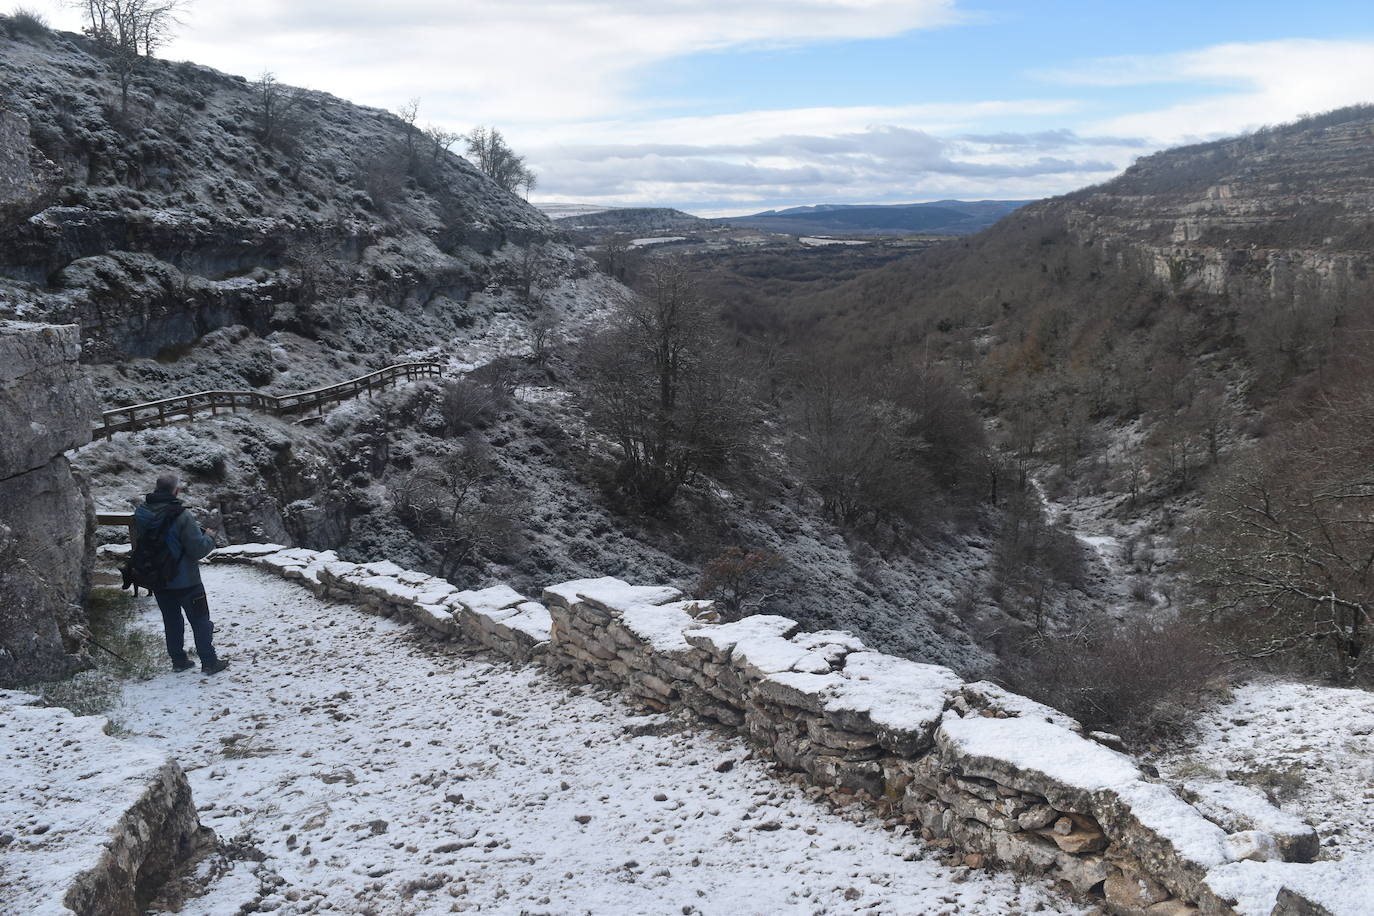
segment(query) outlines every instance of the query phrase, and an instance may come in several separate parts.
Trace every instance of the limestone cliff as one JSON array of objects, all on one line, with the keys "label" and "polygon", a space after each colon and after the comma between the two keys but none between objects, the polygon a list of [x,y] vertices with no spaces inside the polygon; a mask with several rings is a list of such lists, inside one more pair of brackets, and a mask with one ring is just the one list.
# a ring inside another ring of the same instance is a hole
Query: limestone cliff
[{"label": "limestone cliff", "polygon": [[0,687],[65,676],[84,664],[81,635],[85,620],[80,605],[87,587],[91,544],[88,532],[93,521],[85,488],[75,477],[63,451],[88,443],[95,408],[92,387],[78,368],[77,328],[0,322],[0,457],[0,595]]},{"label": "limestone cliff", "polygon": [[[264,86],[192,64],[144,60],[126,106],[120,105],[106,58],[82,36],[56,33],[36,38],[0,37],[0,86],[5,86],[0,144],[0,314],[80,324],[85,362],[111,362],[184,350],[214,328],[242,324],[261,334],[285,328],[349,351],[365,340],[374,349],[414,336],[395,316],[422,323],[442,312],[451,322],[463,320],[466,300],[507,268],[498,251],[557,234],[545,216],[398,117],[317,92]],[[343,317],[336,305],[346,299],[354,304]],[[264,92],[273,92],[269,118]]]}]

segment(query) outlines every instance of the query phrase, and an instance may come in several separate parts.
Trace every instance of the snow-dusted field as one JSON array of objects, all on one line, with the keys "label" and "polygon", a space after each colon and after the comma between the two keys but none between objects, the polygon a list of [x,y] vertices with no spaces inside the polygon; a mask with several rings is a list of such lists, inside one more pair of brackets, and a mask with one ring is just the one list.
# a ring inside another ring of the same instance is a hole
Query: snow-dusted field
[{"label": "snow-dusted field", "polygon": [[1202,715],[1197,745],[1159,761],[1162,775],[1184,782],[1213,774],[1226,776],[1268,792],[1281,808],[1313,825],[1323,839],[1323,859],[1374,852],[1374,692],[1286,682],[1248,684],[1236,689],[1232,700]]},{"label": "snow-dusted field", "polygon": [[[435,642],[401,624],[316,599],[303,589],[250,569],[212,566],[205,571],[221,650],[233,667],[215,678],[171,673],[129,686],[116,716],[140,743],[168,750],[186,767],[204,822],[239,851],[201,866],[210,892],[187,903],[183,913],[230,914],[250,911],[404,914],[464,911],[488,913],[703,914],[795,913],[1010,914],[1034,911],[1083,912],[1038,883],[938,864],[935,852],[854,812],[837,812],[774,777],[736,738],[706,732],[665,715],[639,715],[614,697],[559,683],[535,665],[520,669]],[[150,601],[145,624],[161,627]]]}]

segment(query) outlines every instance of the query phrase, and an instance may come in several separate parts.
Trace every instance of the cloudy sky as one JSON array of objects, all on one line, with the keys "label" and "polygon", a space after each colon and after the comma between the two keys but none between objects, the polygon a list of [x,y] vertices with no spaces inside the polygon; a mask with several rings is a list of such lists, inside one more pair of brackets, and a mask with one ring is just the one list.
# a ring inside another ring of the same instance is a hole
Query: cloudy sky
[{"label": "cloudy sky", "polygon": [[[1039,197],[1106,180],[1144,153],[1374,98],[1374,4],[1366,0],[1153,0],[1147,4],[1117,0],[358,0],[196,0],[180,35],[163,53],[253,77],[268,69],[283,80],[391,110],[418,96],[422,121],[462,132],[480,124],[497,126],[539,173],[533,200],[678,207],[705,216],[803,204]],[[56,25],[77,29],[80,17],[62,0],[27,0]]]}]

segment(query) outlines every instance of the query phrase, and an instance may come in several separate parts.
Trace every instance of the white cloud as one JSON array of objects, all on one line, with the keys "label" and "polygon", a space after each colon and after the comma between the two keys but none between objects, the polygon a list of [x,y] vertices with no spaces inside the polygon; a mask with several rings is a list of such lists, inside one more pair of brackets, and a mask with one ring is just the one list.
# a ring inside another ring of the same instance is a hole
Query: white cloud
[{"label": "white cloud", "polygon": [[[884,37],[956,22],[953,0],[520,0],[267,0],[198,0],[178,38],[163,54],[250,76],[269,69],[285,82],[319,88],[356,101],[393,108],[413,96],[422,96],[427,117],[454,125],[536,123],[622,116],[636,107],[631,91],[635,71],[661,61],[703,51]],[[45,12],[65,27],[77,28],[78,18],[59,0],[44,0]]]},{"label": "white cloud", "polygon": [[1223,44],[1175,54],[1110,58],[1094,61],[1072,69],[1046,72],[1045,77],[1065,83],[1108,87],[1170,83],[1215,86],[1219,90],[1204,97],[1153,110],[1118,115],[1087,125],[1094,132],[1148,137],[1157,144],[1172,144],[1227,135],[1374,98],[1374,41],[1291,40]]}]

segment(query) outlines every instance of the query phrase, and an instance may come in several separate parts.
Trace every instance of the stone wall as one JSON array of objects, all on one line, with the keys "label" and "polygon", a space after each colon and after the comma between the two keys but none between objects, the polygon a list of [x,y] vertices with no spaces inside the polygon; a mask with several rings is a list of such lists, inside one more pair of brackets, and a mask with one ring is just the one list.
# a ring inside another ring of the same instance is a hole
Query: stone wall
[{"label": "stone wall", "polygon": [[0,912],[11,913],[98,916],[138,916],[169,877],[213,845],[214,832],[201,826],[186,777],[180,766],[166,755],[108,735],[104,717],[76,717],[66,709],[37,706],[32,696],[0,689],[0,767],[4,767],[6,788],[0,800]]},{"label": "stone wall", "polygon": [[1313,828],[1230,784],[1220,785],[1196,808],[1125,755],[1114,735],[1087,732],[1071,717],[987,682],[965,683],[949,669],[885,655],[838,631],[803,633],[789,618],[761,615],[721,625],[709,602],[691,601],[670,586],[633,586],[613,578],[579,580],[548,587],[538,603],[503,586],[463,592],[445,581],[386,563],[342,563],[332,554],[267,545],[240,545],[215,552],[215,562],[250,562],[301,582],[321,596],[353,602],[377,613],[415,621],[442,637],[476,642],[519,662],[534,660],[574,681],[604,685],[655,711],[688,708],[703,718],[738,730],[760,750],[836,797],[863,800],[972,867],[1001,867],[1048,877],[1115,914],[1162,916],[1356,912],[1316,898],[1332,863],[1308,865],[1319,849]]},{"label": "stone wall", "polygon": [[92,512],[86,488],[76,479],[63,452],[89,442],[96,405],[94,391],[77,364],[79,353],[77,328],[0,321],[0,592],[6,599],[0,603],[0,687],[63,677],[85,664],[83,602],[89,578]]}]

